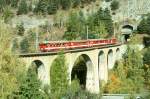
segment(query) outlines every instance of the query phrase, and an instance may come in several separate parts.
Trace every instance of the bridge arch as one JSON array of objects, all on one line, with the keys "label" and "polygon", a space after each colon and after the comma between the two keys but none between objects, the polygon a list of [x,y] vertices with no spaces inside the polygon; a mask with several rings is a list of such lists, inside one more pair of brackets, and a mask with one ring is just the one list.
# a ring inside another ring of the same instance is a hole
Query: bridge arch
[{"label": "bridge arch", "polygon": [[119,48],[117,48],[116,51],[116,59],[114,60],[119,60],[121,57],[121,53]]},{"label": "bridge arch", "polygon": [[104,51],[101,50],[98,55],[98,70],[99,76],[99,80],[104,80],[105,75],[104,74],[105,69],[104,71],[105,68],[105,55]]},{"label": "bridge arch", "polygon": [[108,69],[112,69],[114,64],[114,59],[113,50],[111,48],[108,52],[107,57],[107,63]]},{"label": "bridge arch", "polygon": [[90,58],[87,54],[83,54],[79,55],[75,60],[71,71],[71,81],[75,79],[76,76],[79,80],[80,84],[83,89],[85,89],[90,90],[88,89],[92,88],[93,78],[93,64]]},{"label": "bridge arch", "polygon": [[44,63],[40,60],[36,60],[32,61],[29,68],[32,68],[33,71],[34,69],[37,74],[39,80],[42,81],[42,84],[47,84],[46,79],[46,71]]}]

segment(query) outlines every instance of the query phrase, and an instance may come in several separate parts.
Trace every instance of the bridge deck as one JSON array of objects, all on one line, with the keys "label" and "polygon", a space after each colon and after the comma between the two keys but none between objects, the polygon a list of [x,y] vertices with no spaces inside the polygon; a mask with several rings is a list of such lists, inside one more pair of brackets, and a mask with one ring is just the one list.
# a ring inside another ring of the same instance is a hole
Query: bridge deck
[{"label": "bridge deck", "polygon": [[[103,48],[114,47],[122,45],[119,43],[120,44],[111,45],[103,46],[99,46],[87,48],[81,48],[77,49],[65,50],[62,52],[67,53],[71,53],[78,52],[87,51],[95,49],[102,49]],[[22,57],[26,57],[39,56],[43,56],[54,55],[59,54],[57,53],[61,51],[54,51],[56,52],[53,51],[51,52],[42,52],[30,53],[26,53],[20,54],[17,56]]]}]

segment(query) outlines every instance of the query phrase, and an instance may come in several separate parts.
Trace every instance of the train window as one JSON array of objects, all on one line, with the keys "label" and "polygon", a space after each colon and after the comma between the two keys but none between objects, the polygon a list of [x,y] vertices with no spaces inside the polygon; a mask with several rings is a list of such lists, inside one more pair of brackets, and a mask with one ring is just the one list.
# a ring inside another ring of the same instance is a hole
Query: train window
[{"label": "train window", "polygon": [[55,45],[58,47],[60,47],[60,44],[58,43]]}]

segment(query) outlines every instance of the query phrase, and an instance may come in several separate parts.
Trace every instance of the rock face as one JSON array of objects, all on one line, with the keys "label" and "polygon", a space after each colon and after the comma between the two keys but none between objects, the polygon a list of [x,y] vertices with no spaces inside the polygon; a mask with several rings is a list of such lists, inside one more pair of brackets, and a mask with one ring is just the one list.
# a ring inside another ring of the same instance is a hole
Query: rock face
[{"label": "rock face", "polygon": [[[142,13],[143,14],[150,13],[150,0],[118,0],[118,1],[120,5],[119,9],[116,12],[115,10],[115,15],[112,16],[112,17],[115,22],[119,22],[127,18],[134,19],[137,21],[140,21]],[[27,15],[22,15],[24,16],[18,16],[12,19],[12,25],[15,27],[17,23],[23,22],[25,26],[26,29],[37,27],[39,25],[45,24],[46,20],[47,21],[52,24],[54,23],[54,20],[51,18],[38,18],[32,17],[32,18]],[[85,15],[86,16],[87,16],[95,12],[99,9],[99,6],[103,8],[103,9],[108,8],[110,9],[110,6],[111,2],[106,2],[102,0],[100,0],[100,1],[96,3],[99,4],[97,7],[95,3],[93,3],[87,7],[86,7],[83,9],[82,10]],[[39,0],[32,0],[33,4],[34,4]]]},{"label": "rock face", "polygon": [[121,3],[120,9],[122,13],[123,11],[123,15],[130,17],[136,17],[138,15],[145,14],[150,12],[150,1],[148,0],[120,0],[120,5]]},{"label": "rock face", "polygon": [[120,6],[119,10],[117,11],[116,12],[115,19],[117,19],[120,18],[118,19],[129,18],[139,20],[141,15],[145,14],[150,13],[150,0],[119,0]]},{"label": "rock face", "polygon": [[11,21],[12,26],[15,27],[16,27],[16,25],[21,23],[21,21],[24,25],[24,28],[27,29],[38,27],[39,25],[43,25],[47,22],[51,23],[53,26],[53,20],[49,18],[48,20],[48,18],[44,18],[30,17],[26,15],[19,15],[21,16],[14,17]]}]

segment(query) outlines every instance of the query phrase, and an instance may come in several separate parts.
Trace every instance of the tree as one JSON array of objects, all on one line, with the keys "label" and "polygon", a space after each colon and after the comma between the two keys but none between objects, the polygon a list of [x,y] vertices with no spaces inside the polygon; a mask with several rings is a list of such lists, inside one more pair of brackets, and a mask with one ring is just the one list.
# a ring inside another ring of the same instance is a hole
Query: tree
[{"label": "tree", "polygon": [[112,30],[114,30],[113,25],[112,16],[111,18],[110,11],[107,9],[105,9],[104,12],[104,16],[103,17],[105,18],[103,18],[105,25],[107,33],[108,31],[109,36],[113,36],[112,35],[114,31]]},{"label": "tree", "polygon": [[49,3],[45,0],[39,0],[36,6],[35,7],[34,11],[35,13],[39,13],[46,14],[47,12],[47,3]]},{"label": "tree", "polygon": [[18,40],[16,39],[14,39],[13,42],[12,48],[12,52],[17,53],[19,48]]},{"label": "tree", "polygon": [[149,88],[150,90],[150,78],[149,80],[150,76],[150,48],[148,48],[144,54],[143,60],[144,62],[144,67],[143,67],[145,72],[144,76],[146,85],[148,90]]},{"label": "tree", "polygon": [[144,64],[150,65],[150,48],[148,48],[144,54],[143,61],[144,59]]},{"label": "tree", "polygon": [[[102,34],[102,33],[99,33],[103,31],[106,32],[108,33],[103,33],[104,34],[106,35],[107,34],[108,36],[112,36],[113,32],[113,23],[112,18],[110,14],[110,11],[108,9],[102,10],[102,9],[101,7],[93,17],[94,17],[93,23],[94,21],[94,31],[98,29],[99,30],[95,32],[99,32],[98,34]],[[99,28],[99,27],[102,29],[101,31]]]},{"label": "tree", "polygon": [[111,10],[115,11],[116,10],[119,8],[119,2],[115,0],[113,0],[111,3],[110,8],[111,6]]},{"label": "tree", "polygon": [[32,2],[33,1],[31,1],[28,7],[28,11],[32,12],[33,10],[32,4],[33,6]]},{"label": "tree", "polygon": [[123,57],[123,60],[119,62],[117,62],[111,73],[110,78],[106,87],[105,88],[105,92],[112,93],[139,93],[144,86],[144,76],[143,78],[144,73],[142,57],[142,54],[137,50],[133,49],[129,47],[128,47],[126,52]]},{"label": "tree", "polygon": [[0,98],[3,99],[8,99],[8,95],[9,97],[10,95],[13,91],[17,90],[19,84],[18,79],[19,77],[20,79],[20,74],[24,73],[24,69],[25,69],[23,65],[23,62],[20,61],[17,56],[12,53],[11,50],[10,45],[11,47],[11,42],[14,37],[13,33],[12,32],[12,28],[11,28],[4,23],[0,21],[0,36],[1,34],[0,39],[0,47],[1,45],[0,51],[1,55],[0,53]]},{"label": "tree", "polygon": [[45,95],[44,92],[40,91],[41,87],[41,84],[39,80],[38,79],[35,68],[37,67],[33,66],[31,67],[30,67],[27,73],[27,75],[23,78],[22,79],[21,83],[19,87],[19,95],[16,97],[19,97],[21,99],[45,99]]},{"label": "tree", "polygon": [[62,52],[57,55],[59,55],[58,58],[55,58],[57,59],[53,62],[50,73],[50,81],[51,93],[57,96],[54,97],[58,99],[66,92],[66,91],[68,87],[68,74],[66,65],[65,61],[65,57]]},{"label": "tree", "polygon": [[5,8],[6,4],[5,0],[0,0],[0,12],[3,12],[4,8]]},{"label": "tree", "polygon": [[27,38],[28,42],[30,42],[29,46],[28,51],[33,52],[37,51],[36,50],[36,45],[35,47],[36,43],[36,34],[33,30],[29,30],[28,33]]},{"label": "tree", "polygon": [[18,4],[19,0],[11,0],[11,7],[17,8],[18,6]]},{"label": "tree", "polygon": [[57,5],[54,3],[49,3],[48,7],[47,8],[47,9],[48,14],[52,15],[50,14],[56,14],[57,12]]},{"label": "tree", "polygon": [[73,0],[73,8],[77,7],[81,4],[81,0]]},{"label": "tree", "polygon": [[67,10],[71,7],[71,0],[61,0],[61,3],[62,9]]},{"label": "tree", "polygon": [[13,17],[13,14],[9,7],[6,7],[4,10],[3,15],[5,24],[6,23]]},{"label": "tree", "polygon": [[[64,39],[73,40],[73,39],[77,39],[79,31],[80,28],[78,24],[79,24],[78,21],[79,23],[78,14],[73,12],[69,15],[69,18],[67,24],[67,30],[64,35]],[[79,27],[79,28],[78,29],[78,27]]]},{"label": "tree", "polygon": [[109,2],[113,0],[105,0],[105,2]]},{"label": "tree", "polygon": [[27,38],[25,37],[20,43],[20,49],[21,53],[27,53],[29,50],[29,43]]},{"label": "tree", "polygon": [[142,34],[146,34],[150,35],[150,21],[149,23],[150,19],[150,15],[149,14],[145,17],[144,17],[140,23],[137,28],[138,33]]},{"label": "tree", "polygon": [[140,51],[133,49],[132,50],[129,46],[126,53],[124,56],[124,65],[126,66],[127,70],[127,74],[126,78],[132,80],[133,84],[137,84],[136,85],[133,89],[133,91],[138,92],[139,92],[141,88],[143,88],[144,81],[143,77],[144,73],[143,67],[142,54],[141,55]]},{"label": "tree", "polygon": [[21,23],[17,25],[17,33],[19,36],[23,36],[25,31],[23,23],[21,21]]},{"label": "tree", "polygon": [[28,12],[28,8],[26,0],[21,0],[19,4],[18,10],[17,13],[18,15],[23,14],[27,14]]}]

